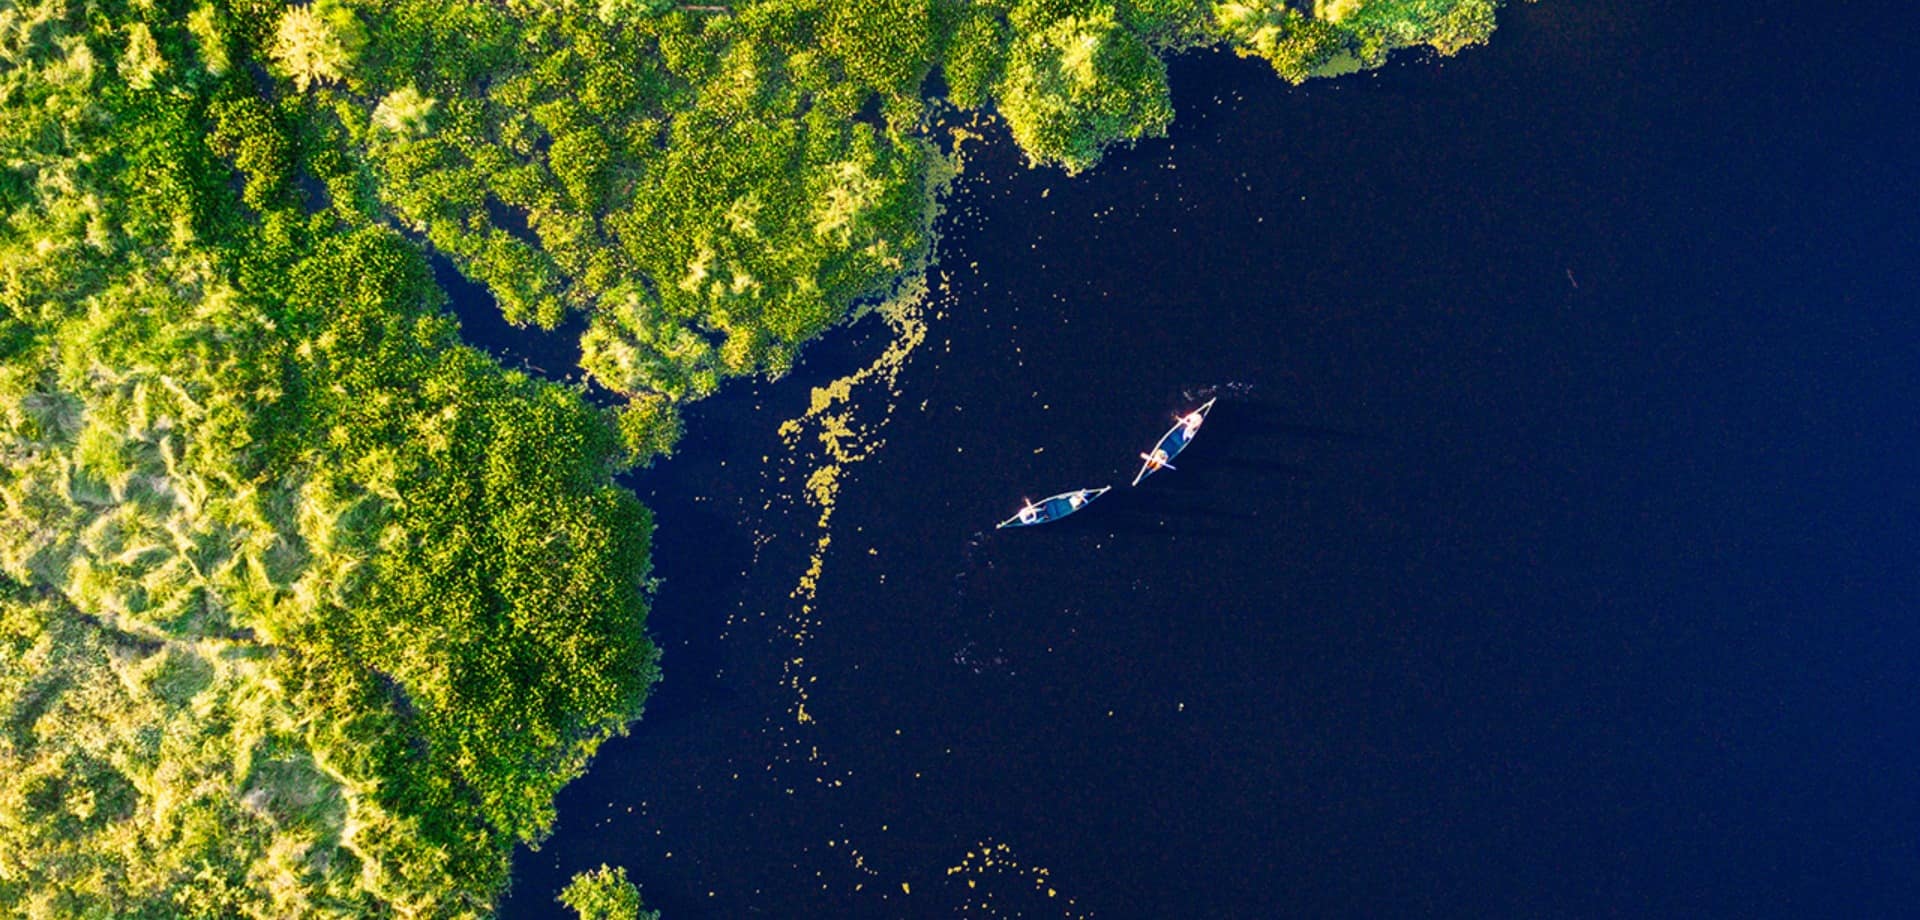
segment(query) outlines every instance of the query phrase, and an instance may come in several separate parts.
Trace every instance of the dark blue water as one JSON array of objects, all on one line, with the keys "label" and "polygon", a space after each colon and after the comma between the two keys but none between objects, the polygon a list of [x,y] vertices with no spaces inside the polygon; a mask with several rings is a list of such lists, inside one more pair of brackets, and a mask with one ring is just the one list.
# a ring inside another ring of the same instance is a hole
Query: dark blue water
[{"label": "dark blue water", "polygon": [[[813,536],[810,510],[768,510],[762,460],[814,385],[861,366],[886,339],[871,320],[816,346],[789,380],[733,389],[691,411],[682,455],[633,480],[658,514],[656,631],[667,673],[647,716],[562,795],[555,837],[519,860],[505,917],[545,917],[569,874],[605,862],[624,866],[668,917],[827,916],[1899,916],[1920,900],[1920,425],[1920,236],[1914,58],[1890,19],[1808,2],[1547,0],[1506,10],[1493,45],[1444,62],[1407,60],[1377,75],[1289,89],[1258,64],[1209,53],[1174,62],[1175,132],[1076,180],[1023,169],[1002,137],[956,194],[945,257],[955,305],[907,367],[884,448],[847,471],[805,656],[811,725],[794,725],[781,664],[796,651],[777,627]],[[1178,470],[1126,491],[1136,457],[1183,409],[1216,392],[1222,401]],[[991,534],[1020,498],[1111,481],[1122,489],[1058,526]]]}]

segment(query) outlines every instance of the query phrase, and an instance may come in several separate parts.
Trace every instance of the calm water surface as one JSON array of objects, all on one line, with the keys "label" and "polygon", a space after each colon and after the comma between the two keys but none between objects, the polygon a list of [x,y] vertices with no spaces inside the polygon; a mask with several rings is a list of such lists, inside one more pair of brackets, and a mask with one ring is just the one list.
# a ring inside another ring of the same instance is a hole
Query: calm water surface
[{"label": "calm water surface", "polygon": [[[792,502],[775,427],[805,409],[809,389],[868,363],[889,338],[877,319],[832,334],[783,382],[739,386],[693,409],[681,455],[632,480],[658,514],[656,633],[667,673],[646,717],[562,795],[553,839],[518,858],[504,917],[546,917],[570,874],[606,862],[625,866],[666,917],[1894,916],[1920,902],[1920,436],[1920,288],[1914,63],[1900,31],[1814,3],[1548,0],[1507,10],[1493,45],[1447,61],[1405,60],[1376,75],[1289,89],[1259,63],[1200,53],[1173,63],[1174,137],[1123,152],[1080,180],[1022,168],[1003,136],[981,150],[955,196],[943,260],[951,294],[890,396],[870,390],[861,418],[895,411],[872,458],[847,467],[804,644],[790,634],[818,511]],[[1135,460],[1178,412],[1215,393],[1221,402],[1178,470],[1126,491]],[[1111,482],[1122,488],[1059,526],[993,534],[1022,497]],[[797,674],[811,722],[794,718]]]}]

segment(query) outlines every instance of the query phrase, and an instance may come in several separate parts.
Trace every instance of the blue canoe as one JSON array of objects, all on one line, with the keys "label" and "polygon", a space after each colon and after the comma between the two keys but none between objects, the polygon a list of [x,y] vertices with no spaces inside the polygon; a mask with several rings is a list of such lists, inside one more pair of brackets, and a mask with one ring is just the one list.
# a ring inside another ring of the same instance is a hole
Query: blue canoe
[{"label": "blue canoe", "polygon": [[1144,464],[1132,482],[1133,487],[1152,474],[1162,469],[1174,469],[1170,462],[1189,445],[1216,401],[1216,396],[1188,414],[1176,417],[1176,423],[1159,441],[1151,452],[1141,454]]},{"label": "blue canoe", "polygon": [[1029,502],[1013,516],[997,525],[996,529],[1030,526],[1056,521],[1081,509],[1110,490],[1111,486],[1104,486],[1097,489],[1081,489],[1055,495],[1037,502]]}]

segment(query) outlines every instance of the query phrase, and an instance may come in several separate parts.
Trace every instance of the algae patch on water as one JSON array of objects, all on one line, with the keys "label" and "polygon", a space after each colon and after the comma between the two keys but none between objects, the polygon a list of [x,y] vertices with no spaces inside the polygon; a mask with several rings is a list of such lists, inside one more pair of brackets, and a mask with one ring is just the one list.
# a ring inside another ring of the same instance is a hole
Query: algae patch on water
[{"label": "algae patch on water", "polygon": [[[808,561],[788,597],[797,604],[785,622],[783,632],[797,650],[804,648],[818,626],[817,591],[832,541],[831,525],[848,467],[871,458],[885,443],[880,434],[896,410],[895,394],[900,373],[915,350],[925,341],[928,327],[928,290],[924,273],[904,284],[898,293],[875,308],[892,332],[892,341],[871,364],[812,391],[808,411],[779,425],[778,432],[788,450],[782,462],[804,470],[802,500],[817,512],[813,529],[816,534]],[[797,654],[784,659],[782,682],[792,693],[791,716],[802,725],[815,718],[807,709],[809,676],[804,674],[805,658]],[[863,408],[859,397],[876,392],[878,408]]]}]

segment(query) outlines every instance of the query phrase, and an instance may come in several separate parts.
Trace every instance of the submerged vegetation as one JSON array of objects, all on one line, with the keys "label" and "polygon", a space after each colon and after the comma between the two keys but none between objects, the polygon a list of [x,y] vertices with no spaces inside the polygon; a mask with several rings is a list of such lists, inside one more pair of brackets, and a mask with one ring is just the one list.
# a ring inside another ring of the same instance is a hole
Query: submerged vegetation
[{"label": "submerged vegetation", "polygon": [[[767,0],[685,5],[659,0],[539,3],[468,0],[21,0],[0,12],[0,636],[0,862],[0,909],[24,917],[477,916],[489,913],[516,843],[537,843],[552,825],[554,793],[640,711],[657,659],[644,634],[650,516],[611,476],[672,449],[681,405],[733,376],[786,370],[800,345],[923,263],[943,164],[930,124],[928,86],[963,108],[993,107],[1034,163],[1083,171],[1112,146],[1162,134],[1171,119],[1163,52],[1222,42],[1296,81],[1378,65],[1392,49],[1422,44],[1447,54],[1487,37],[1497,0]],[[580,391],[525,377],[461,343],[424,258],[436,250],[490,289],[509,321],[550,326],[584,312],[583,365],[622,405],[595,409]],[[640,912],[623,873],[603,871],[569,887],[566,904],[615,917]]]}]

